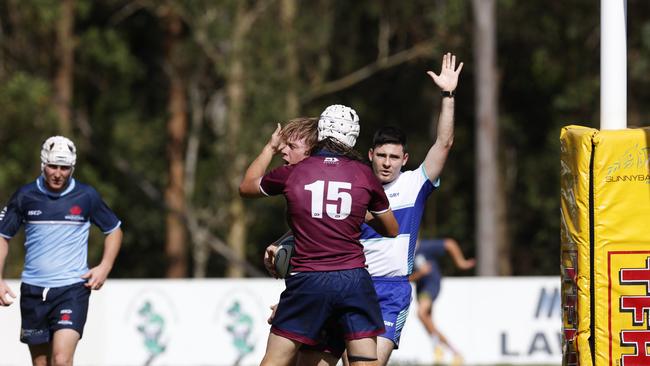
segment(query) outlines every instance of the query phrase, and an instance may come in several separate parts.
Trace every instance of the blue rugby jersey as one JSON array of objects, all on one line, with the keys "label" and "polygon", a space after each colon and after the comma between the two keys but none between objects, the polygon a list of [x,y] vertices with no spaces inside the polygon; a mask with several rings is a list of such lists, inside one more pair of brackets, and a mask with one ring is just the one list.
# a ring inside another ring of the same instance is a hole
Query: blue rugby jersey
[{"label": "blue rugby jersey", "polygon": [[418,262],[422,263],[429,262],[431,269],[429,273],[418,280],[416,285],[418,289],[428,286],[438,286],[442,276],[438,262],[438,259],[446,254],[445,243],[445,239],[428,239],[426,240],[421,240],[419,246],[416,250],[415,257],[416,268],[418,268]]},{"label": "blue rugby jersey", "polygon": [[360,242],[363,244],[369,273],[374,277],[398,277],[410,275],[413,271],[414,253],[420,224],[427,199],[434,189],[438,187],[440,183],[439,177],[434,182],[430,181],[422,164],[418,169],[402,172],[394,181],[384,185],[384,190],[387,196],[394,214],[399,224],[399,234],[396,238],[383,237],[366,224],[363,224]]},{"label": "blue rugby jersey", "polygon": [[120,226],[121,222],[109,207],[105,204],[96,190],[88,185],[80,183],[71,177],[68,187],[64,191],[57,193],[47,190],[42,175],[36,181],[23,186],[13,194],[7,205],[0,213],[0,236],[10,240],[24,223],[25,229],[25,246],[26,252],[24,268],[22,274],[22,281],[28,284],[43,287],[59,287],[85,281],[79,277],[88,272],[87,255],[88,239],[91,222],[99,227],[102,232],[109,234]]}]

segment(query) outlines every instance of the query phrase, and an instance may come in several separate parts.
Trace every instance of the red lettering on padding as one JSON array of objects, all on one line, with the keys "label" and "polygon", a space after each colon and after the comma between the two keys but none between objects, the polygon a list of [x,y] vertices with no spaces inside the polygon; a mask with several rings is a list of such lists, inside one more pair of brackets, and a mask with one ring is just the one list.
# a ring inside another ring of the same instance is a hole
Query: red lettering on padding
[{"label": "red lettering on padding", "polygon": [[650,331],[647,330],[643,331],[638,331],[626,330],[621,332],[621,341],[624,346],[633,346],[635,349],[635,353],[631,355],[622,355],[622,366],[645,366],[650,365],[650,357],[647,353],[647,348],[650,343]]},{"label": "red lettering on padding", "polygon": [[628,268],[620,270],[620,281],[622,285],[629,284],[646,284],[646,293],[650,295],[650,258],[646,258],[646,268]]},{"label": "red lettering on padding", "polygon": [[644,322],[644,315],[646,310],[650,310],[650,296],[621,296],[621,311],[631,311],[633,314],[633,325],[642,325]]}]

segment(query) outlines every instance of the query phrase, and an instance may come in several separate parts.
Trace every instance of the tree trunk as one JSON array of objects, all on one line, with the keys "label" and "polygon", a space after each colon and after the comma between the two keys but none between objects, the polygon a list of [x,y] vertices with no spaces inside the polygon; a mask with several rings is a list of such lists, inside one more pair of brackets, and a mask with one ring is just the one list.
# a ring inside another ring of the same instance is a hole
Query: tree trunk
[{"label": "tree trunk", "polygon": [[476,82],[476,101],[477,105],[476,128],[476,195],[477,199],[476,212],[476,234],[478,265],[478,274],[482,276],[493,276],[506,273],[500,267],[505,259],[506,263],[510,255],[502,247],[505,243],[504,198],[499,182],[498,137],[498,85],[496,59],[496,35],[495,0],[473,0],[473,7],[475,23],[474,36],[474,51]]},{"label": "tree trunk", "polygon": [[[4,48],[6,47],[0,47],[0,80],[4,80],[5,76],[5,61]],[[3,21],[0,17],[0,44],[6,44],[4,31],[3,30],[4,26]]]},{"label": "tree trunk", "polygon": [[166,32],[165,61],[169,77],[169,119],[167,123],[167,152],[169,163],[168,184],[165,191],[165,199],[168,210],[166,221],[166,240],[165,249],[168,265],[166,274],[168,278],[188,277],[187,259],[187,235],[183,217],[185,210],[184,174],[185,170],[183,153],[185,140],[187,132],[187,114],[186,85],[178,71],[175,52],[182,32],[182,23],[179,17],[170,13],[164,17]]},{"label": "tree trunk", "polygon": [[297,117],[299,110],[299,100],[297,90],[299,73],[298,58],[296,50],[295,39],[296,34],[294,25],[296,12],[296,0],[282,0],[281,5],[281,22],[283,32],[286,38],[285,49],[286,71],[287,82],[286,107],[287,115],[291,118]]},{"label": "tree trunk", "polygon": [[207,274],[207,267],[210,254],[210,248],[205,240],[200,240],[198,233],[191,227],[197,223],[194,205],[192,203],[196,181],[196,172],[199,159],[199,151],[202,126],[204,117],[202,100],[203,102],[203,97],[199,85],[199,72],[192,79],[189,85],[189,95],[191,114],[191,125],[189,135],[187,139],[187,146],[185,160],[185,181],[184,185],[185,189],[186,207],[186,221],[189,232],[192,246],[193,278],[205,278]]},{"label": "tree trunk", "polygon": [[[245,153],[239,149],[239,142],[241,138],[241,131],[243,107],[245,99],[243,52],[246,30],[244,26],[244,6],[243,2],[238,2],[235,24],[231,41],[232,51],[227,80],[228,113],[226,138],[232,145],[231,150],[231,168],[229,183],[232,199],[229,203],[228,208],[231,224],[227,236],[227,242],[231,247],[237,257],[241,259],[245,258],[246,226],[246,218],[244,204],[238,193],[239,182],[243,175],[247,158]],[[231,261],[227,271],[227,276],[236,278],[244,276],[244,269]]]},{"label": "tree trunk", "polygon": [[72,131],[71,122],[71,107],[73,91],[74,51],[74,41],[73,37],[74,19],[74,9],[75,5],[74,0],[61,0],[60,5],[60,14],[57,25],[57,42],[56,53],[58,62],[54,84],[55,92],[55,106],[59,121],[60,127],[60,131],[63,135],[70,136]]}]

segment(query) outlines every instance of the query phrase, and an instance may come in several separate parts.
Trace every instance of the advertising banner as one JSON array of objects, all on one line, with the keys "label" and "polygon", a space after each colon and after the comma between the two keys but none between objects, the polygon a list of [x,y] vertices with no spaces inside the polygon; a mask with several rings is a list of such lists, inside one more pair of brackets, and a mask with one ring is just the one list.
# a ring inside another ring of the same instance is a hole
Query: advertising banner
[{"label": "advertising banner", "polygon": [[[75,365],[100,366],[170,365],[258,365],[264,354],[269,328],[267,319],[284,286],[284,281],[269,279],[213,280],[109,280],[102,290],[93,292],[85,332],[76,352]],[[560,282],[558,277],[523,277],[519,278],[443,278],[441,294],[434,306],[434,319],[438,327],[463,355],[465,364],[481,365],[504,364],[559,364],[561,359],[560,334]],[[432,341],[417,317],[417,303],[413,300],[398,350],[393,353],[392,362],[404,364],[452,363],[453,357],[448,351],[436,358]],[[28,348],[18,341],[20,329],[19,304],[0,309],[0,366],[20,366],[30,364]],[[11,280],[10,285],[17,292],[20,283]]]}]

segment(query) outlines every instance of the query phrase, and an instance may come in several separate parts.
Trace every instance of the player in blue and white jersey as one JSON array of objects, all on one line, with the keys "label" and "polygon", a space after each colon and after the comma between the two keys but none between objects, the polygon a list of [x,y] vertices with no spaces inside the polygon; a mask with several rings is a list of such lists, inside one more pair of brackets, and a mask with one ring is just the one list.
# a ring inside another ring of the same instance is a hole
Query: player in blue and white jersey
[{"label": "player in blue and white jersey", "polygon": [[[22,320],[20,340],[28,345],[34,365],[71,365],[77,344],[83,333],[91,290],[99,290],[104,284],[118,254],[122,239],[121,222],[103,201],[95,189],[72,178],[76,162],[76,149],[72,141],[62,136],[52,136],[44,142],[41,152],[41,175],[33,182],[23,186],[14,193],[0,213],[0,306],[10,306],[17,297],[2,277],[10,240],[23,225],[25,230],[25,261],[21,279],[20,303]],[[99,265],[89,269],[87,259],[89,230],[92,222],[106,235],[102,260]]]},{"label": "player in blue and white jersey", "polygon": [[386,365],[393,349],[398,348],[402,329],[406,319],[411,298],[411,287],[407,278],[413,270],[416,241],[426,201],[431,192],[441,184],[439,177],[453,143],[454,131],[454,97],[459,75],[463,66],[462,61],[456,68],[456,56],[448,53],[443,56],[441,71],[439,75],[431,71],[427,72],[437,86],[441,89],[442,99],[441,111],[439,116],[436,141],[429,150],[424,160],[415,170],[401,171],[409,159],[405,134],[396,127],[387,127],[379,129],[373,137],[373,145],[368,154],[375,175],[383,184],[385,191],[399,224],[400,230],[399,235],[394,238],[383,237],[375,232],[370,226],[364,224],[360,241],[363,245],[369,272],[373,279],[381,308],[386,332],[378,337],[378,358],[381,365]]}]

